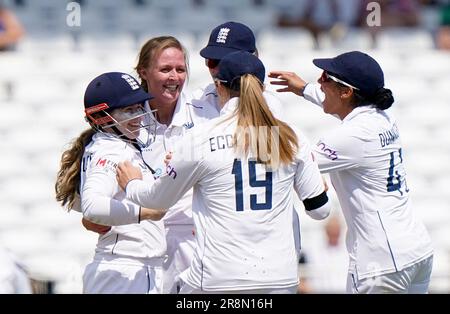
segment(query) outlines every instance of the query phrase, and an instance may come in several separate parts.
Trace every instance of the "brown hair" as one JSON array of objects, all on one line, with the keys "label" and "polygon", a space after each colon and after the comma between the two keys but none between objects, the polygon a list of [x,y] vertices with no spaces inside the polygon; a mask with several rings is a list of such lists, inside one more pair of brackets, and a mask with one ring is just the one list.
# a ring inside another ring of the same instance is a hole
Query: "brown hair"
[{"label": "brown hair", "polygon": [[87,129],[81,133],[79,137],[72,141],[70,148],[63,152],[60,164],[60,169],[57,174],[57,178],[55,184],[56,200],[69,209],[72,209],[79,193],[80,179],[81,163],[81,159],[84,153],[85,146],[92,140],[92,136],[96,133],[93,129]]},{"label": "brown hair", "polygon": [[[287,164],[293,161],[299,145],[297,137],[294,131],[284,122],[274,117],[263,95],[263,84],[254,76],[250,74],[245,74],[240,79],[240,91],[236,92],[229,89],[230,95],[235,96],[238,92],[239,100],[239,104],[236,109],[237,123],[238,127],[234,136],[234,141],[237,152],[247,156],[250,151],[252,155],[257,156],[258,161],[270,165],[273,169],[277,169],[280,164]],[[261,127],[264,127],[261,133]]]},{"label": "brown hair", "polygon": [[141,80],[141,84],[144,90],[148,93],[148,88],[147,84],[145,80],[140,74],[140,70],[145,69],[154,62],[154,57],[166,49],[170,48],[174,48],[178,49],[183,52],[186,66],[186,71],[188,71],[188,55],[187,51],[180,42],[179,40],[172,36],[159,36],[161,37],[156,37],[149,40],[143,45],[140,51],[137,65],[136,65],[135,69],[139,76]]}]

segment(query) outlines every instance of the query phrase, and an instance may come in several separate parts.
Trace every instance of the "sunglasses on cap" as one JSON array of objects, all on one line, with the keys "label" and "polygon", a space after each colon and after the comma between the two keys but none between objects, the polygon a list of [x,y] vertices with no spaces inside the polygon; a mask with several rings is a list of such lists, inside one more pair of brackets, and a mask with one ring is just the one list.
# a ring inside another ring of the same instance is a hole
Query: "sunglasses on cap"
[{"label": "sunglasses on cap", "polygon": [[321,83],[322,82],[328,82],[331,80],[335,82],[339,83],[345,86],[352,88],[356,90],[359,90],[359,88],[354,87],[354,86],[343,81],[339,79],[334,76],[330,75],[328,72],[324,71],[323,72],[320,78]]},{"label": "sunglasses on cap", "polygon": [[220,61],[220,59],[205,59],[205,63],[208,68],[213,69],[217,67]]},{"label": "sunglasses on cap", "polygon": [[216,86],[216,87],[221,83],[226,83],[229,81],[218,79],[220,78],[215,78],[213,79]]}]

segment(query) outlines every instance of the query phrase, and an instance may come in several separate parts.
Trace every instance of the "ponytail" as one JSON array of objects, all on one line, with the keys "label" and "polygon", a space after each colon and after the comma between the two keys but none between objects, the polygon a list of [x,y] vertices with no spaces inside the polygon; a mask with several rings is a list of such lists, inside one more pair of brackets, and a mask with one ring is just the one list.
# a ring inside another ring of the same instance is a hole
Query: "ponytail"
[{"label": "ponytail", "polygon": [[392,93],[390,89],[382,88],[381,87],[371,98],[371,102],[375,105],[377,109],[384,110],[385,110],[391,107],[394,101],[394,98]]},{"label": "ponytail", "polygon": [[79,137],[72,142],[72,146],[62,154],[60,166],[60,170],[58,171],[55,185],[56,201],[61,202],[62,206],[67,206],[69,210],[73,208],[79,191],[80,180],[81,160],[85,147],[92,140],[92,136],[96,133],[93,129],[88,129],[81,133]]},{"label": "ponytail", "polygon": [[374,105],[377,109],[381,110],[385,110],[391,107],[394,101],[394,98],[390,89],[380,88],[375,93],[370,96],[363,95],[359,91],[355,91],[351,103],[353,107],[358,107]]},{"label": "ponytail", "polygon": [[239,104],[236,109],[237,119],[237,129],[234,135],[234,141],[237,152],[242,155],[247,156],[250,151],[252,156],[256,156],[258,161],[270,165],[272,169],[276,169],[282,164],[286,164],[293,161],[298,147],[298,141],[295,132],[285,123],[275,118],[269,108],[263,95],[263,84],[254,76],[250,74],[246,74],[240,77]]}]

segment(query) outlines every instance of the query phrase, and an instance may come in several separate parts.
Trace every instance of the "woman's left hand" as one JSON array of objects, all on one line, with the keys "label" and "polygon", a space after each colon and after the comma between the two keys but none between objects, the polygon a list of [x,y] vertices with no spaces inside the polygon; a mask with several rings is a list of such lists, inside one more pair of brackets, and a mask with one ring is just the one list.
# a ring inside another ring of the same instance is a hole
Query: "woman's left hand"
[{"label": "woman's left hand", "polygon": [[120,187],[124,190],[129,182],[132,180],[137,179],[142,179],[142,174],[140,168],[138,167],[133,166],[130,161],[125,161],[123,162],[119,162],[117,169],[116,178]]}]

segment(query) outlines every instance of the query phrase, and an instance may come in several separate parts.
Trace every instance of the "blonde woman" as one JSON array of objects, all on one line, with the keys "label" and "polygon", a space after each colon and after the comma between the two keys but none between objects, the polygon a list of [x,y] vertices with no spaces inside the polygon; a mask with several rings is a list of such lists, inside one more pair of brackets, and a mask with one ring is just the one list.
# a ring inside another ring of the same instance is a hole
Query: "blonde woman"
[{"label": "blonde woman", "polygon": [[[125,199],[125,195],[115,180],[117,163],[125,158],[141,168],[144,180],[148,183],[153,181],[152,171],[142,159],[140,148],[143,144],[141,140],[147,138],[152,131],[150,112],[146,103],[152,97],[140,87],[138,82],[128,74],[116,72],[109,72],[96,77],[87,87],[84,98],[85,116],[91,127],[80,135],[68,150],[63,153],[55,187],[57,200],[70,209],[80,206],[84,218],[97,224],[111,226],[106,232],[99,236],[94,259],[86,268],[83,278],[83,293],[162,293],[162,263],[166,248],[163,223],[157,220],[163,218],[161,212],[142,207]],[[144,135],[140,134],[141,129],[146,129]]]},{"label": "blonde woman", "polygon": [[293,234],[293,188],[304,203],[307,213],[315,219],[324,219],[329,213],[328,200],[318,168],[312,158],[308,142],[303,136],[295,133],[293,129],[273,116],[263,96],[264,66],[257,57],[247,52],[235,52],[226,56],[221,60],[215,82],[219,96],[221,109],[219,117],[203,125],[202,130],[193,130],[178,147],[164,175],[152,185],[141,180],[141,171],[127,162],[118,164],[118,183],[126,190],[127,198],[144,206],[171,207],[189,188],[194,187],[193,205],[195,226],[198,232],[195,254],[191,266],[182,276],[184,284],[181,289],[181,293],[295,293],[298,285],[297,257]]}]

